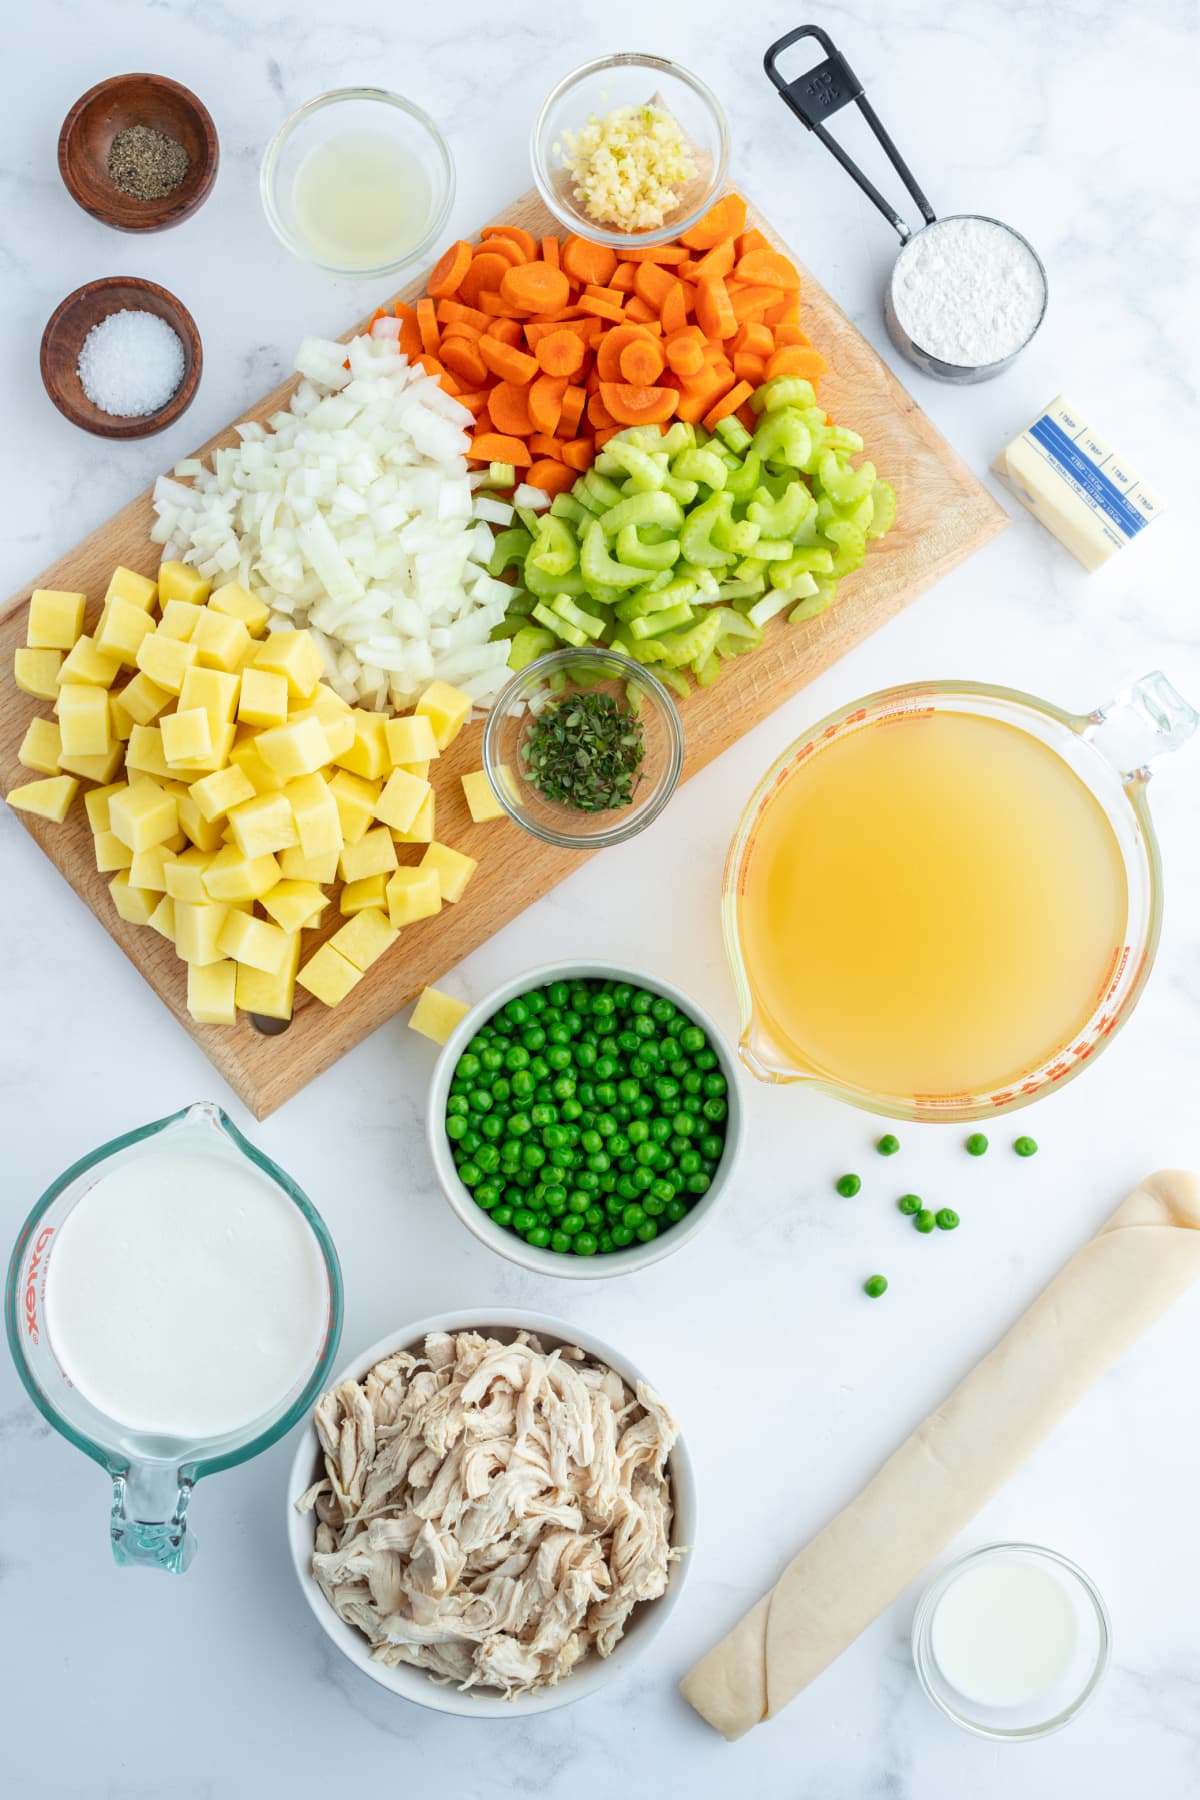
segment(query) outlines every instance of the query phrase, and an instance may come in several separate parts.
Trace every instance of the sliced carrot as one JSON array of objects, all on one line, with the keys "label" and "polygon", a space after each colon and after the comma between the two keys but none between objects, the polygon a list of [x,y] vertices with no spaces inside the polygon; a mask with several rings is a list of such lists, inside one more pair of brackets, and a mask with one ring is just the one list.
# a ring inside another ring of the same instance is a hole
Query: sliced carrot
[{"label": "sliced carrot", "polygon": [[498,290],[485,290],[479,296],[479,309],[490,318],[496,317],[524,321],[529,316],[524,309],[511,306],[502,298]]},{"label": "sliced carrot", "polygon": [[627,294],[633,292],[635,288],[636,272],[636,265],[628,261],[623,261],[618,266],[610,280],[609,287],[619,292]]},{"label": "sliced carrot", "polygon": [[763,357],[747,352],[736,352],[733,358],[733,371],[738,380],[749,382],[755,387],[760,386],[766,377],[766,364]]},{"label": "sliced carrot", "polygon": [[453,320],[446,322],[438,320],[440,338],[443,343],[449,339],[456,336],[467,341],[474,342],[483,334],[478,327],[464,320]]},{"label": "sliced carrot", "polygon": [[584,413],[587,396],[585,388],[573,386],[564,393],[560,423],[560,431],[567,435],[577,430]]},{"label": "sliced carrot", "polygon": [[[598,367],[598,363],[594,362],[585,379],[584,386],[586,394],[590,396],[598,392],[599,382],[601,378]],[[619,366],[617,372],[619,376]]]},{"label": "sliced carrot", "polygon": [[620,380],[620,357],[623,350],[631,343],[640,340],[651,342],[651,334],[641,326],[630,324],[622,324],[605,333],[597,348],[597,366],[601,380]]},{"label": "sliced carrot", "polygon": [[647,262],[638,266],[635,277],[635,292],[657,315],[667,294],[676,283],[676,278],[659,264]]},{"label": "sliced carrot", "polygon": [[590,284],[584,290],[580,298],[589,297],[608,301],[617,306],[623,308],[626,302],[626,296],[621,290]]},{"label": "sliced carrot", "polygon": [[720,276],[724,278],[732,273],[736,259],[736,241],[732,236],[721,240],[697,262],[695,274],[697,279],[704,276]]},{"label": "sliced carrot", "polygon": [[719,277],[703,277],[697,283],[696,313],[698,322],[710,340],[721,340],[734,336],[738,327],[738,321],[723,280]]},{"label": "sliced carrot", "polygon": [[423,348],[415,310],[402,302],[396,301],[394,309],[395,315],[401,322],[399,341],[399,348],[411,361]]},{"label": "sliced carrot", "polygon": [[688,305],[684,284],[677,279],[673,279],[660,304],[660,321],[665,335],[686,326]]},{"label": "sliced carrot", "polygon": [[689,258],[677,266],[674,272],[679,279],[687,281],[694,281],[699,258],[693,259]]},{"label": "sliced carrot", "polygon": [[[622,308],[609,301],[586,295],[578,301],[579,311],[618,324],[625,315]],[[629,301],[630,306],[638,304],[636,297]]]},{"label": "sliced carrot", "polygon": [[489,390],[487,404],[491,421],[497,431],[506,435],[527,438],[535,428],[530,413],[527,387],[506,381],[500,381]]},{"label": "sliced carrot", "polygon": [[680,237],[680,243],[691,249],[709,250],[723,238],[740,234],[745,228],[746,204],[742,196],[731,192],[718,201],[698,222]]},{"label": "sliced carrot", "polygon": [[649,323],[657,320],[657,307],[647,302],[635,293],[628,301],[622,316],[626,319],[641,323]]},{"label": "sliced carrot", "polygon": [[601,393],[597,390],[588,400],[586,409],[588,421],[597,431],[613,426],[617,423],[605,404]]},{"label": "sliced carrot", "polygon": [[480,432],[471,437],[470,454],[473,459],[482,461],[507,463],[524,468],[529,467],[533,459],[525,443],[519,437],[498,433]]},{"label": "sliced carrot", "polygon": [[594,457],[594,442],[590,436],[582,436],[563,444],[561,455],[564,463],[574,470],[582,471],[589,468]]},{"label": "sliced carrot", "polygon": [[527,439],[530,450],[536,457],[544,457],[562,461],[561,453],[565,446],[567,439],[540,432],[533,432]]},{"label": "sliced carrot", "polygon": [[769,379],[779,375],[787,375],[815,381],[829,368],[826,359],[813,349],[798,347],[784,347],[775,351],[767,363],[767,374]]},{"label": "sliced carrot", "polygon": [[732,340],[734,352],[741,352],[761,357],[769,356],[775,347],[774,337],[771,329],[759,322],[745,322]]},{"label": "sliced carrot", "polygon": [[449,247],[435,265],[427,281],[427,293],[436,298],[444,298],[452,296],[456,293],[471,263],[473,251],[472,246],[464,240],[458,240]]},{"label": "sliced carrot", "polygon": [[524,264],[508,269],[500,284],[500,295],[509,305],[536,314],[551,312],[567,304],[570,298],[570,285],[567,275],[561,270],[542,262]]},{"label": "sliced carrot", "polygon": [[560,267],[560,246],[558,238],[552,235],[542,237],[540,241],[540,251],[541,259],[556,268]]},{"label": "sliced carrot", "polygon": [[667,266],[680,263],[687,259],[687,251],[681,245],[663,244],[662,245],[631,248],[621,251],[622,261],[628,263],[650,262]]},{"label": "sliced carrot", "polygon": [[561,269],[580,285],[594,284],[606,287],[617,267],[616,253],[607,246],[591,242],[571,233],[564,242],[561,252]]},{"label": "sliced carrot", "polygon": [[508,239],[520,248],[526,260],[533,260],[538,254],[538,243],[529,232],[515,225],[503,224],[486,226],[480,233],[481,240]]},{"label": "sliced carrot", "polygon": [[736,412],[738,406],[749,401],[754,391],[750,383],[744,380],[739,382],[703,415],[703,423],[706,430],[713,430],[719,421],[731,413]]},{"label": "sliced carrot", "polygon": [[747,402],[738,408],[735,416],[747,431],[753,434],[757,427],[759,421],[753,410],[751,403]]},{"label": "sliced carrot", "polygon": [[748,251],[739,258],[735,269],[738,279],[757,285],[764,285],[791,291],[799,287],[799,274],[790,260],[772,249],[754,249]]},{"label": "sliced carrot", "polygon": [[577,334],[566,329],[550,332],[547,336],[540,338],[536,347],[536,359],[542,370],[552,376],[571,377],[582,368],[586,354],[585,346]]},{"label": "sliced carrot", "polygon": [[665,422],[674,414],[680,397],[673,387],[602,382],[600,390],[602,403],[617,423],[628,425]]},{"label": "sliced carrot", "polygon": [[737,251],[739,257],[754,249],[767,249],[771,248],[769,241],[761,231],[754,227],[741,233],[737,241]]},{"label": "sliced carrot", "polygon": [[661,343],[648,338],[639,337],[626,344],[619,354],[619,367],[622,380],[634,386],[649,387],[655,383],[663,371],[666,360]]},{"label": "sliced carrot", "polygon": [[425,373],[432,375],[440,379],[444,377],[446,373],[444,366],[438,358],[427,353],[424,353],[412,359],[415,366],[421,367]]},{"label": "sliced carrot", "polygon": [[529,391],[529,411],[534,430],[549,435],[555,434],[560,420],[563,397],[567,386],[566,379],[543,374],[538,376],[531,384]]},{"label": "sliced carrot", "polygon": [[[461,322],[476,325],[481,331],[486,329],[489,323],[487,315],[473,307],[462,304],[458,299],[444,299],[437,302],[435,310],[439,322]],[[400,303],[397,303],[397,316],[400,316]]]},{"label": "sliced carrot", "polygon": [[441,359],[444,365],[467,383],[469,388],[477,388],[487,380],[488,368],[476,345],[481,339],[474,343],[462,337],[448,337],[443,339],[441,346]]},{"label": "sliced carrot", "polygon": [[777,304],[768,307],[763,316],[766,323],[773,326],[781,324],[799,324],[799,295],[794,293],[781,297]]},{"label": "sliced carrot", "polygon": [[462,405],[476,417],[483,412],[488,403],[489,395],[487,391],[481,389],[466,392],[462,392],[455,396]]},{"label": "sliced carrot", "polygon": [[666,355],[669,366],[678,375],[685,377],[696,375],[704,365],[704,357],[701,347],[694,339],[677,334],[667,342]]},{"label": "sliced carrot", "polygon": [[735,318],[741,323],[752,321],[762,322],[770,308],[778,302],[779,290],[762,285],[736,284],[727,288]]},{"label": "sliced carrot", "polygon": [[427,354],[434,356],[438,355],[440,336],[433,301],[428,298],[421,298],[416,305],[417,322],[423,349]]},{"label": "sliced carrot", "polygon": [[531,382],[538,373],[538,365],[536,359],[519,348],[489,335],[479,339],[479,353],[487,369],[503,380],[519,385]]},{"label": "sliced carrot", "polygon": [[790,346],[809,347],[811,342],[798,324],[786,324],[780,323],[773,327],[776,347],[786,347]]},{"label": "sliced carrot", "polygon": [[[574,469],[559,461],[546,458],[534,461],[524,474],[526,483],[552,495],[568,491],[577,477]],[[590,448],[592,440],[587,440]]]},{"label": "sliced carrot", "polygon": [[679,398],[677,412],[680,419],[689,423],[698,423],[717,401],[735,385],[735,378],[730,370],[727,374],[715,374],[711,372],[694,385],[688,382]]},{"label": "sliced carrot", "polygon": [[502,343],[520,348],[525,330],[518,320],[504,318],[494,318],[489,321],[485,335]]},{"label": "sliced carrot", "polygon": [[480,306],[484,292],[499,292],[502,280],[512,266],[504,255],[477,251],[459,287],[459,296],[472,306]]},{"label": "sliced carrot", "polygon": [[598,429],[594,441],[598,452],[610,439],[619,434],[623,427],[615,424],[609,427]]}]

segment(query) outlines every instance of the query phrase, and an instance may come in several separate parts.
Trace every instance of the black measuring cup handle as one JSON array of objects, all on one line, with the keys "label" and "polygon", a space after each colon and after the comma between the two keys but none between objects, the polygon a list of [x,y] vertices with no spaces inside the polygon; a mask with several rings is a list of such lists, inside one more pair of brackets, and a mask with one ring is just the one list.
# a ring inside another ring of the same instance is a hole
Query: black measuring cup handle
[{"label": "black measuring cup handle", "polygon": [[[887,131],[867,99],[861,82],[822,27],[805,24],[773,42],[764,55],[764,70],[791,112],[815,135],[893,227],[904,244],[912,234],[901,217],[826,128],[824,122],[851,102],[859,109],[927,223],[934,223],[936,215]],[[777,66],[781,53],[804,38],[813,38],[824,52],[824,59],[791,81],[784,79]]]}]

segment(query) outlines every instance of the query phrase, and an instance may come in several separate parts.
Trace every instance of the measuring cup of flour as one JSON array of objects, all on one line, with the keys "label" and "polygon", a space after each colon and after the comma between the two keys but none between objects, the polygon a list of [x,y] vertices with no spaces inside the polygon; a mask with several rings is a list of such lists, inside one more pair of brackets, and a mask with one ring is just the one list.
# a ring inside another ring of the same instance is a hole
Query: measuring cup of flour
[{"label": "measuring cup of flour", "polygon": [[[1005,369],[1038,332],[1048,304],[1048,285],[1044,266],[1029,242],[1009,225],[982,215],[952,215],[939,219],[865,95],[862,85],[827,34],[817,26],[803,26],[774,42],[763,57],[766,72],[787,106],[822,143],[894,228],[903,245],[884,292],[884,316],[891,339],[908,359],[929,375],[960,385],[988,379]],[[856,104],[926,222],[914,232],[826,128],[824,121],[850,103]],[[781,53],[803,38],[813,38],[826,54],[823,61],[789,82],[776,67]]]},{"label": "measuring cup of flour", "polygon": [[27,1392],[51,1426],[106,1470],[112,1481],[110,1537],[116,1562],[182,1573],[196,1548],[187,1517],[192,1489],[200,1478],[250,1459],[279,1439],[306,1413],[332,1367],[341,1333],[342,1291],[337,1255],[320,1215],[287,1175],[243,1138],[218,1106],[202,1102],[108,1143],[68,1169],[39,1200],[19,1234],[8,1269],[5,1310],[9,1347]]}]

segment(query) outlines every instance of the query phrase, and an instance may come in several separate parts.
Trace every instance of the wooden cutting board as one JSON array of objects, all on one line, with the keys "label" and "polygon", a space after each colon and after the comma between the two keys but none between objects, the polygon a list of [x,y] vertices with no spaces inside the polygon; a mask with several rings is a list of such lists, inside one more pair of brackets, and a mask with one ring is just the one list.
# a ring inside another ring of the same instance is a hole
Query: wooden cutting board
[{"label": "wooden cutting board", "polygon": [[[1002,529],[1008,517],[959,459],[845,315],[802,267],[802,320],[809,337],[832,365],[820,393],[835,419],[860,432],[881,475],[894,482],[898,497],[898,524],[886,538],[871,545],[865,567],[842,583],[836,606],[809,624],[789,629],[781,619],[769,626],[762,649],[727,664],[715,686],[694,691],[681,708],[687,743],[685,780]],[[479,766],[481,725],[474,724],[436,766],[438,837],[478,857],[480,866],[462,903],[409,930],[336,1010],[327,1009],[299,989],[294,1021],[278,1035],[264,1036],[244,1017],[231,1029],[196,1025],[185,1010],[186,971],[166,939],[119,919],[106,891],[109,877],[97,873],[83,805],[78,800],[64,826],[17,817],[257,1118],[266,1116],[583,862],[584,855],[541,845],[509,821],[476,826],[469,819],[457,776]],[[86,592],[92,598],[86,627],[90,632],[112,569],[117,563],[154,575],[159,553],[148,537],[153,515],[148,491],[45,570],[0,609],[0,779],[4,791],[33,776],[18,763],[18,750],[30,717],[49,708],[19,692],[11,678],[13,650],[25,641],[27,602],[34,586]],[[532,190],[494,221],[519,224],[540,237],[557,226]],[[295,382],[289,380],[244,415],[260,422],[286,404]],[[201,457],[236,440],[232,425],[195,453]],[[794,253],[752,208],[749,218],[788,256]],[[424,275],[404,286],[398,297],[412,302],[424,291]],[[341,923],[334,906],[326,934]],[[306,957],[319,939],[305,934]]]}]

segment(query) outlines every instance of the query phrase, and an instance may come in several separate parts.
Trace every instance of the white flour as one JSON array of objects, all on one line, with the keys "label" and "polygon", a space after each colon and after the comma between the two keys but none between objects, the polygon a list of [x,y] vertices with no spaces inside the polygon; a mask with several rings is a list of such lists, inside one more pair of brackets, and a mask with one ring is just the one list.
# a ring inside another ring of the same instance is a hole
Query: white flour
[{"label": "white flour", "polygon": [[1005,359],[1021,347],[1035,330],[1045,303],[1046,286],[1039,264],[1029,249],[1009,228],[983,219],[968,217],[941,220],[917,234],[900,253],[892,283],[896,317],[912,342],[932,356],[955,366],[981,366]]}]

